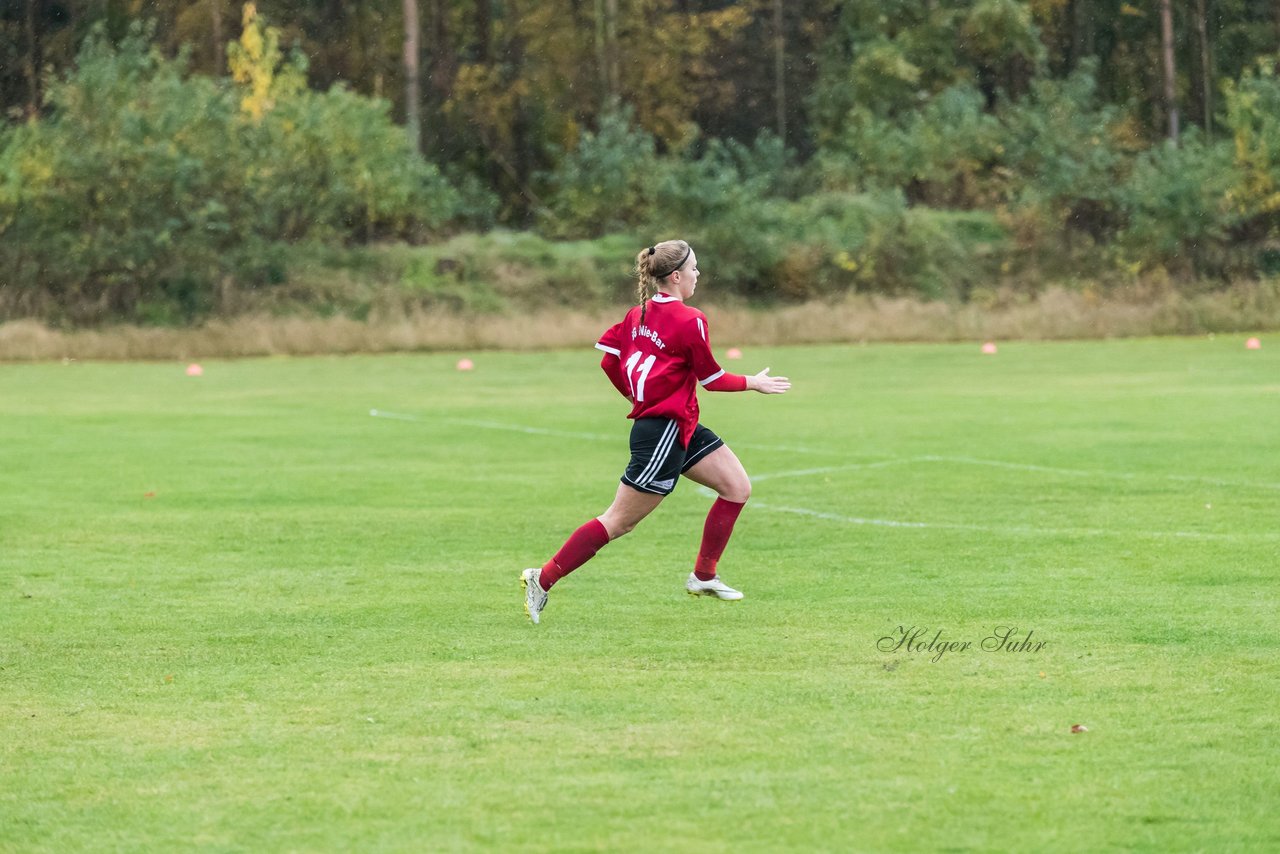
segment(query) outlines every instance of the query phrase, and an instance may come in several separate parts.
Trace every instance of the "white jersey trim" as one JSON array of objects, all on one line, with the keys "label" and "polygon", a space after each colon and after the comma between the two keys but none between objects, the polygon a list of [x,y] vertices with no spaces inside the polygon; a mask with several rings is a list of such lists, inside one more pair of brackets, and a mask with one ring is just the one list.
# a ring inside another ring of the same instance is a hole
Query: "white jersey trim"
[{"label": "white jersey trim", "polygon": [[679,302],[683,302],[679,298],[665,294],[659,293],[652,297],[652,301],[656,303]]},{"label": "white jersey trim", "polygon": [[601,343],[597,343],[593,346],[597,349],[613,355],[620,358],[620,351],[621,350],[606,346]]},{"label": "white jersey trim", "polygon": [[706,378],[698,381],[700,385],[705,386],[711,382],[719,378],[725,374],[725,370],[722,369],[716,373]]}]

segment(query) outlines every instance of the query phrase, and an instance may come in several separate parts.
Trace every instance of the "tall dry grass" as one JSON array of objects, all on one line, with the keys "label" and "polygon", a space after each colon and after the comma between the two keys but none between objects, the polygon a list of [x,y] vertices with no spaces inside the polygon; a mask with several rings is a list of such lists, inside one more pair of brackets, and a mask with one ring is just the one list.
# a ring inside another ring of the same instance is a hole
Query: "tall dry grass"
[{"label": "tall dry grass", "polygon": [[[716,341],[720,346],[848,342],[897,342],[1076,339],[1280,330],[1280,283],[1271,281],[1193,296],[1171,291],[1105,298],[1053,288],[1034,298],[1012,293],[974,305],[866,296],[764,309],[703,304],[714,321]],[[532,350],[591,345],[603,329],[620,318],[623,306],[608,311],[549,308],[518,315],[455,314],[414,309],[382,312],[372,319],[242,316],[187,329],[122,326],[62,332],[28,320],[0,324],[0,360],[154,360],[399,351],[501,349]]]}]

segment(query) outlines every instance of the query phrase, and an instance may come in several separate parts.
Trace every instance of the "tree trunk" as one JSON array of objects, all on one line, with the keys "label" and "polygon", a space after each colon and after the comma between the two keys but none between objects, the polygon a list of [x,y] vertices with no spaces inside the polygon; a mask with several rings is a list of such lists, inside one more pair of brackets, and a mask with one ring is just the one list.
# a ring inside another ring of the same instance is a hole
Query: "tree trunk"
[{"label": "tree trunk", "polygon": [[504,28],[505,35],[503,47],[504,67],[504,81],[508,87],[515,88],[510,119],[510,134],[512,162],[509,167],[518,191],[523,195],[526,203],[520,213],[524,225],[531,221],[533,210],[537,206],[536,197],[528,191],[529,181],[533,169],[530,140],[531,126],[528,103],[517,85],[525,72],[526,46],[523,34],[519,27],[521,16],[520,4],[513,0],[509,0],[506,10],[510,26]]},{"label": "tree trunk", "polygon": [[441,105],[452,97],[455,74],[454,55],[449,42],[449,34],[447,0],[431,0],[431,22],[429,48],[431,59],[431,84]]},{"label": "tree trunk", "polygon": [[608,94],[611,99],[617,98],[620,93],[620,79],[617,32],[618,0],[605,0],[605,27],[606,53],[608,72]]},{"label": "tree trunk", "polygon": [[1168,133],[1170,140],[1176,144],[1179,134],[1179,118],[1176,100],[1176,82],[1174,56],[1174,42],[1171,0],[1160,0],[1164,88],[1164,98],[1168,115]]},{"label": "tree trunk", "polygon": [[224,76],[226,72],[225,62],[226,46],[223,42],[222,10],[222,0],[211,0],[210,5],[212,24],[212,33],[214,60],[214,68],[215,76],[220,77]]},{"label": "tree trunk", "polygon": [[1211,55],[1211,50],[1207,30],[1207,17],[1206,0],[1196,0],[1196,24],[1199,37],[1203,125],[1207,134],[1212,134],[1213,108],[1212,95],[1213,65]]},{"label": "tree trunk", "polygon": [[607,51],[605,34],[606,30],[605,21],[604,0],[594,0],[594,11],[595,15],[594,38],[601,105],[607,105],[610,98],[610,90]]},{"label": "tree trunk", "polygon": [[1082,59],[1096,54],[1096,22],[1091,0],[1071,0],[1071,39],[1070,58],[1067,68],[1074,71]]},{"label": "tree trunk", "polygon": [[489,63],[492,58],[492,19],[491,0],[476,0],[474,5],[475,15],[476,38],[478,46],[478,58],[481,63]]},{"label": "tree trunk", "polygon": [[412,151],[416,154],[421,151],[420,86],[419,53],[419,15],[417,0],[403,0],[404,34],[404,49],[403,56],[405,73],[406,127]]},{"label": "tree trunk", "polygon": [[38,112],[41,100],[40,83],[40,67],[42,63],[39,39],[36,26],[36,7],[38,0],[27,0],[25,5],[24,28],[27,45],[27,54],[24,64],[24,73],[28,86],[27,116],[33,116]]},{"label": "tree trunk", "polygon": [[786,58],[786,47],[783,12],[783,0],[773,0],[774,43],[775,53],[775,85],[776,129],[779,137],[785,145],[787,129],[787,107],[785,80]]}]

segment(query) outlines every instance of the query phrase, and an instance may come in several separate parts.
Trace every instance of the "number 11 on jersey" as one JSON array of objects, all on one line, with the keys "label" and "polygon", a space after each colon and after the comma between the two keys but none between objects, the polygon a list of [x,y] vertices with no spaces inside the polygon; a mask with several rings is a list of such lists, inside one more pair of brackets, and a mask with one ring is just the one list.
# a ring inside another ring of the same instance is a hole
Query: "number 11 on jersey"
[{"label": "number 11 on jersey", "polygon": [[656,354],[649,355],[638,367],[639,378],[638,385],[632,375],[637,369],[637,364],[641,357],[641,352],[634,352],[626,364],[628,381],[631,385],[633,397],[637,402],[644,402],[645,381],[656,360]]}]

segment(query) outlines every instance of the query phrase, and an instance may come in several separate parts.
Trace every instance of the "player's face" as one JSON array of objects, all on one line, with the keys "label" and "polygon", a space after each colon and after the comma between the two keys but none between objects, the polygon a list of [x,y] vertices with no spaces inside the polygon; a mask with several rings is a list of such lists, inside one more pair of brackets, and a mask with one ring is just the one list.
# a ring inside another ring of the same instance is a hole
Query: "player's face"
[{"label": "player's face", "polygon": [[697,265],[696,253],[691,251],[690,256],[684,267],[680,270],[673,273],[670,280],[673,286],[673,295],[685,300],[695,292],[700,272]]}]

